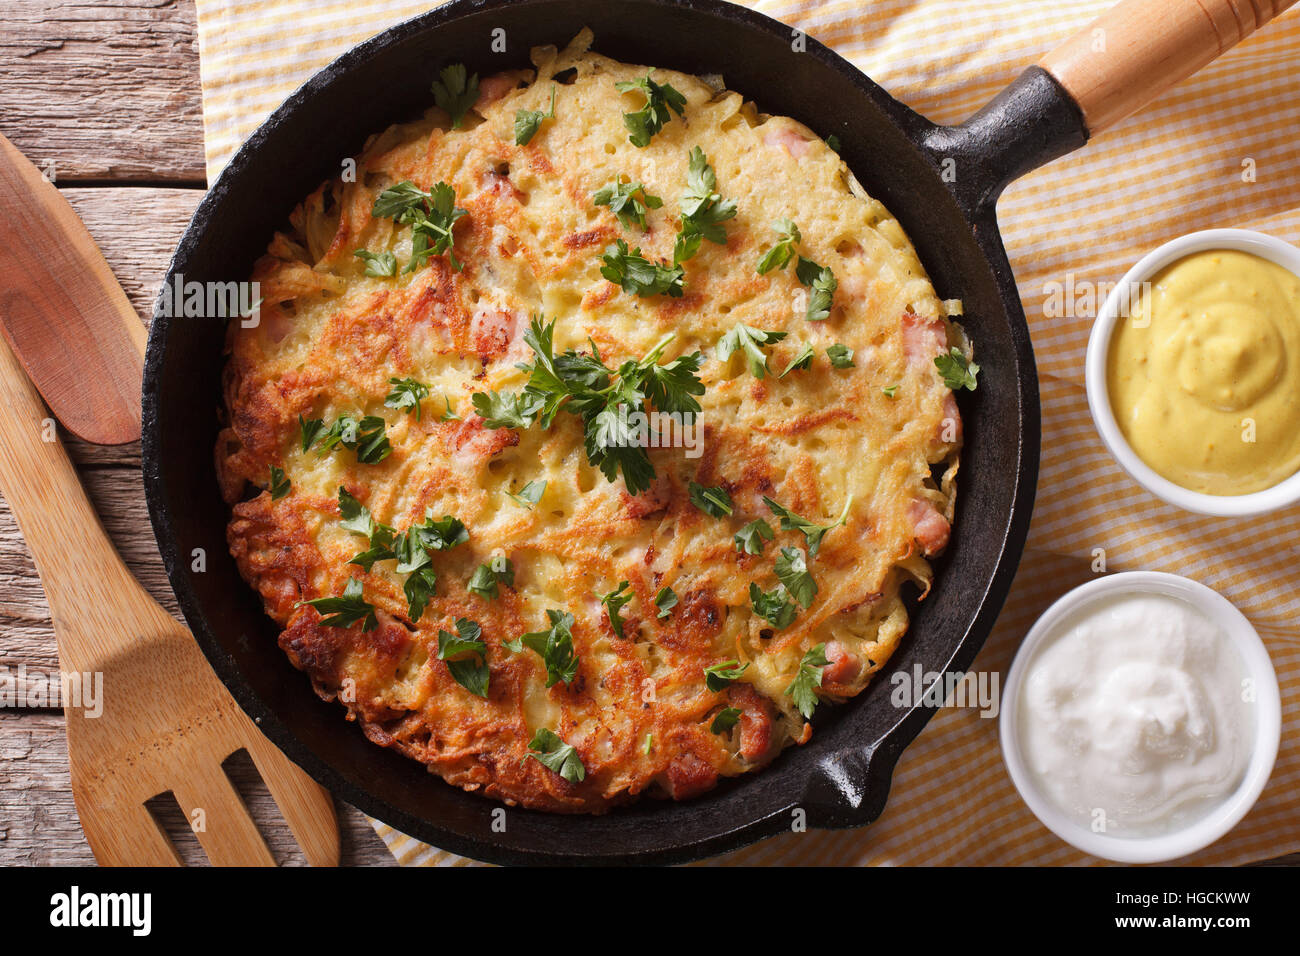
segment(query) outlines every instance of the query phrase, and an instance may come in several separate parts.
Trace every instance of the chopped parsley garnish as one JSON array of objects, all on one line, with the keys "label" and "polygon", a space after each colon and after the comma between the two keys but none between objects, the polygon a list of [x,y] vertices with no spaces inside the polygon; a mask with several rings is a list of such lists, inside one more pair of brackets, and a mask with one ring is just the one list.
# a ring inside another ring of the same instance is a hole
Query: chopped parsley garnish
[{"label": "chopped parsley garnish", "polygon": [[719,518],[730,515],[733,510],[733,503],[729,494],[723,486],[710,487],[691,481],[689,485],[689,497],[692,504],[702,512],[712,517]]},{"label": "chopped parsley garnish", "polygon": [[697,374],[704,357],[698,352],[682,355],[661,365],[658,360],[675,336],[668,333],[641,359],[624,361],[616,371],[605,366],[594,346],[590,355],[570,349],[558,356],[553,354],[554,321],[548,324],[536,317],[523,338],[537,356],[534,364],[521,366],[531,377],[520,394],[478,393],[473,396],[474,406],[489,428],[525,428],[537,423],[548,429],[561,409],[582,417],[585,433],[584,445],[588,461],[613,482],[621,471],[628,494],[635,495],[647,488],[655,476],[654,469],[635,432],[619,414],[620,406],[626,406],[629,415],[651,403],[658,411],[692,415],[701,409],[695,397],[705,391]]},{"label": "chopped parsley garnish", "polygon": [[629,142],[639,148],[647,147],[651,139],[671,118],[670,109],[680,116],[684,114],[686,97],[669,84],[659,84],[652,79],[653,69],[646,77],[632,81],[615,83],[618,92],[642,91],[646,98],[645,106],[637,112],[623,114],[624,123],[629,132]]},{"label": "chopped parsley garnish", "polygon": [[775,563],[775,572],[778,579],[792,597],[806,610],[811,604],[818,592],[818,587],[807,567],[805,554],[802,549],[782,547]]},{"label": "chopped parsley garnish", "polygon": [[287,495],[291,488],[291,482],[286,476],[284,471],[276,466],[270,465],[270,485],[269,489],[272,501],[277,500]]},{"label": "chopped parsley garnish", "polygon": [[809,556],[815,558],[819,551],[822,539],[827,532],[846,523],[848,512],[853,500],[852,494],[850,495],[838,520],[828,525],[819,525],[798,515],[769,497],[764,496],[764,501],[774,515],[781,518],[780,526],[782,530],[797,530],[804,534],[808,547]]},{"label": "chopped parsley garnish", "polygon": [[894,398],[899,387],[899,385],[895,384],[893,385],[882,387],[883,394],[890,398]]},{"label": "chopped parsley garnish", "polygon": [[749,594],[753,611],[779,630],[789,626],[797,616],[797,609],[783,585],[779,584],[770,591],[764,592],[752,581],[749,586]]},{"label": "chopped parsley garnish", "polygon": [[854,358],[854,350],[840,343],[835,343],[827,348],[826,352],[833,369],[845,369],[855,367]]},{"label": "chopped parsley garnish", "polygon": [[726,231],[722,223],[737,216],[736,202],[723,199],[716,191],[716,175],[705,154],[699,146],[695,146],[689,154],[688,187],[679,200],[682,222],[674,247],[674,263],[679,264],[695,256],[703,239],[723,246],[726,242]]},{"label": "chopped parsley garnish", "polygon": [[739,323],[721,337],[717,344],[717,354],[720,361],[727,362],[735,352],[742,352],[745,356],[752,374],[761,380],[770,370],[767,363],[767,355],[762,351],[762,347],[779,342],[787,336],[787,332],[764,331]]},{"label": "chopped parsley garnish", "polygon": [[432,91],[436,105],[444,110],[450,115],[452,129],[460,129],[465,114],[477,101],[479,93],[478,74],[468,75],[466,67],[462,64],[451,64],[440,70],[440,78],[432,83]]},{"label": "chopped parsley garnish", "polygon": [[646,217],[647,210],[662,208],[663,202],[661,198],[648,193],[644,185],[639,182],[622,183],[620,176],[616,178],[594,193],[593,201],[596,206],[608,206],[616,216],[625,230],[630,230],[634,224],[643,231],[647,229]]},{"label": "chopped parsley garnish", "polygon": [[715,734],[726,733],[736,726],[740,719],[741,715],[740,709],[733,707],[727,707],[718,713],[710,724],[710,731]]},{"label": "chopped parsley garnish", "polygon": [[437,579],[437,573],[432,567],[424,566],[412,572],[405,581],[403,591],[408,604],[408,613],[413,622],[418,622],[435,592]]},{"label": "chopped parsley garnish", "polygon": [[516,653],[522,652],[525,647],[531,649],[543,658],[547,672],[546,686],[550,687],[560,681],[570,685],[577,674],[579,662],[574,650],[571,628],[575,618],[566,611],[546,610],[551,626],[548,630],[524,634],[514,641],[504,642],[504,646]]},{"label": "chopped parsley garnish", "polygon": [[956,392],[964,387],[973,392],[977,386],[976,377],[980,369],[979,365],[969,360],[960,349],[954,346],[946,354],[935,357],[934,362],[943,377],[945,385]]},{"label": "chopped parsley garnish", "polygon": [[376,464],[388,457],[392,449],[386,434],[386,421],[380,416],[355,417],[345,414],[326,429],[322,420],[316,419],[305,422],[300,415],[303,452],[320,444],[318,454],[323,456],[338,445],[355,451],[358,462],[365,464]]},{"label": "chopped parsley garnish", "polygon": [[658,619],[665,619],[669,617],[672,609],[677,606],[679,599],[675,592],[669,586],[663,586],[656,595],[654,601],[657,611],[656,615]]},{"label": "chopped parsley garnish", "polygon": [[708,690],[716,693],[722,691],[731,683],[741,677],[750,665],[748,661],[742,665],[738,660],[732,659],[714,664],[704,669],[705,680]]},{"label": "chopped parsley garnish", "polygon": [[527,145],[536,133],[542,122],[547,119],[553,119],[555,115],[556,86],[552,83],[549,111],[545,112],[522,109],[516,111],[514,127],[515,144],[522,146]]},{"label": "chopped parsley garnish", "polygon": [[575,748],[565,742],[554,732],[546,728],[538,728],[529,744],[530,750],[524,760],[532,758],[570,782],[575,783],[581,782],[585,777],[585,768]]},{"label": "chopped parsley garnish", "polygon": [[628,580],[622,580],[616,588],[600,597],[601,604],[605,606],[611,627],[619,638],[624,638],[624,622],[620,614],[621,609],[634,598],[633,592],[623,593],[629,586]]},{"label": "chopped parsley garnish", "polygon": [[831,662],[824,655],[825,644],[821,643],[815,646],[803,655],[796,676],[784,693],[792,698],[793,702],[805,719],[810,719],[818,704],[818,698],[814,690],[822,685],[823,668]]},{"label": "chopped parsley garnish", "polygon": [[830,149],[838,154],[841,148],[841,142],[838,136],[834,134],[830,134],[825,139],[825,143]]},{"label": "chopped parsley garnish", "polygon": [[362,582],[357,578],[349,578],[342,596],[320,598],[300,602],[294,607],[308,605],[325,615],[320,622],[324,626],[347,628],[358,622],[363,622],[363,631],[373,630],[377,625],[374,606],[365,601],[362,596],[363,590]]},{"label": "chopped parsley garnish", "polygon": [[[481,625],[462,617],[455,620],[456,635],[442,629],[438,630],[438,659],[444,661],[453,678],[463,687],[480,697],[487,698],[490,673],[486,660],[487,645],[482,639]],[[459,655],[472,655],[467,657],[459,657]]]},{"label": "chopped parsley garnish", "polygon": [[796,224],[790,219],[779,219],[771,226],[781,238],[763,254],[757,265],[757,271],[760,275],[765,274],[774,269],[782,270],[795,255],[795,245],[801,241],[801,234]]},{"label": "chopped parsley garnish", "polygon": [[643,745],[642,750],[643,754],[648,756],[652,752],[653,746],[653,733],[647,733]]},{"label": "chopped parsley garnish", "polygon": [[458,272],[462,268],[454,253],[453,226],[456,220],[467,214],[466,210],[455,206],[456,197],[453,188],[444,182],[439,182],[427,193],[421,190],[410,181],[403,181],[384,190],[373,204],[372,215],[392,219],[399,224],[412,226],[412,256],[403,272],[411,272],[427,263],[429,256],[446,254],[452,267]]},{"label": "chopped parsley garnish", "polygon": [[494,556],[489,562],[479,565],[471,577],[467,585],[469,591],[482,597],[487,600],[497,599],[499,592],[499,586],[503,584],[509,587],[514,588],[514,567],[511,561],[504,556]]},{"label": "chopped parsley garnish", "polygon": [[778,379],[782,379],[792,371],[797,370],[805,370],[810,367],[815,353],[813,346],[810,344],[805,344],[791,361],[784,371],[779,374]]},{"label": "chopped parsley garnish", "polygon": [[374,532],[376,525],[368,508],[361,503],[341,485],[338,489],[338,505],[342,519],[341,526],[345,529],[365,536],[369,538]]},{"label": "chopped parsley garnish", "polygon": [[354,251],[354,256],[365,261],[365,275],[372,277],[392,277],[396,275],[397,267],[397,261],[395,255],[391,252],[373,253],[365,249],[358,249]]},{"label": "chopped parsley garnish", "polygon": [[684,269],[679,265],[669,266],[665,264],[651,262],[641,255],[640,246],[630,250],[625,240],[619,239],[607,248],[602,256],[601,274],[610,281],[620,286],[623,291],[642,297],[664,294],[674,298],[682,297],[684,290]]},{"label": "chopped parsley garnish", "polygon": [[390,378],[388,383],[393,386],[385,401],[385,406],[392,409],[413,411],[417,420],[421,418],[421,411],[420,402],[429,395],[429,387],[411,378],[404,379]]},{"label": "chopped parsley garnish", "polygon": [[439,422],[454,421],[458,421],[462,418],[454,412],[449,399],[444,394],[443,398],[446,406],[445,410],[439,417]]},{"label": "chopped parsley garnish", "polygon": [[544,480],[530,480],[517,493],[507,491],[506,495],[528,511],[540,501],[545,492],[548,482]]},{"label": "chopped parsley garnish", "polygon": [[752,521],[744,526],[735,534],[733,538],[737,552],[755,555],[761,554],[767,541],[771,541],[774,537],[774,532],[766,521],[760,518]]},{"label": "chopped parsley garnish", "polygon": [[796,264],[795,268],[796,276],[801,283],[811,289],[807,302],[806,317],[808,321],[820,321],[829,317],[831,305],[838,283],[831,269],[823,267],[797,253],[796,246],[803,240],[800,231],[795,223],[788,219],[781,219],[773,224],[773,228],[778,234],[779,240],[763,254],[756,267],[760,275],[773,270],[782,270],[793,260]]}]

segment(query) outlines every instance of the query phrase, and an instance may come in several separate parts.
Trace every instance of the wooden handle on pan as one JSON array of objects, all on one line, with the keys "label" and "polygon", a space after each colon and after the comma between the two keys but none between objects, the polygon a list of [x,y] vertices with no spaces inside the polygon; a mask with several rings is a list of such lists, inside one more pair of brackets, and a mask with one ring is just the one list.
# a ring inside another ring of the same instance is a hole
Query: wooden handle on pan
[{"label": "wooden handle on pan", "polygon": [[0,489],[21,530],[38,567],[58,636],[60,661],[64,670],[83,670],[85,661],[97,659],[112,630],[100,636],[82,622],[126,616],[136,626],[145,623],[141,618],[165,615],[129,572],[109,540],[54,429],[54,421],[8,344],[0,337]]},{"label": "wooden handle on pan", "polygon": [[1038,65],[1054,76],[1081,107],[1089,132],[1093,135],[1123,119],[1192,74],[1292,5],[1297,0],[1124,0],[1040,60]]}]

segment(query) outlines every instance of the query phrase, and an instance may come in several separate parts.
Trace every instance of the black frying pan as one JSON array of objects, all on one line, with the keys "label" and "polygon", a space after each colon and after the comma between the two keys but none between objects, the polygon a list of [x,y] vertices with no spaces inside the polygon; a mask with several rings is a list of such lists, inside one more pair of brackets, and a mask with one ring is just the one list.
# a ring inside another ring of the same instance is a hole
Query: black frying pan
[{"label": "black frying pan", "polygon": [[[842,58],[809,37],[801,53],[789,27],[747,9],[714,0],[454,0],[351,49],[288,99],[240,150],[199,207],[171,263],[166,282],[241,280],[296,202],[339,169],[340,159],[358,152],[366,136],[429,106],[428,83],[441,64],[460,60],[482,75],[526,64],[530,46],[565,43],[585,25],[595,30],[597,51],[617,59],[698,73],[718,73],[766,112],[794,116],[822,135],[838,135],[843,156],[871,195],[882,201],[905,226],[941,298],[960,297],[982,369],[979,391],[962,395],[966,440],[955,532],[929,597],[914,611],[911,631],[886,669],[856,701],[820,711],[811,743],[785,752],[770,768],[682,804],[649,799],[602,816],[574,817],[511,809],[505,833],[493,833],[491,812],[500,805],[447,786],[415,762],[369,743],[335,705],[322,702],[276,646],[276,629],[226,553],[227,512],[215,482],[212,451],[217,429],[224,321],[154,316],[144,379],[143,472],[155,534],[184,615],[219,676],[272,740],[339,797],[406,832],[456,853],[497,862],[675,862],[717,853],[787,830],[798,807],[811,827],[840,828],[867,825],[882,813],[896,760],[933,713],[926,708],[899,709],[890,703],[890,675],[897,671],[961,671],[968,667],[992,626],[1014,575],[1029,523],[1038,466],[1040,414],[1036,373],[1026,322],[995,219],[995,200],[1010,180],[1085,143],[1089,135],[1208,60],[1225,44],[1225,32],[1195,10],[1223,14],[1230,0],[1132,0],[1105,23],[1115,57],[1088,56],[1089,33],[1026,72],[966,124],[938,127],[899,103]],[[1131,45],[1157,29],[1165,32],[1155,59],[1134,56]],[[489,52],[496,28],[505,29],[507,53]],[[206,551],[206,571],[191,571],[198,548]]]}]

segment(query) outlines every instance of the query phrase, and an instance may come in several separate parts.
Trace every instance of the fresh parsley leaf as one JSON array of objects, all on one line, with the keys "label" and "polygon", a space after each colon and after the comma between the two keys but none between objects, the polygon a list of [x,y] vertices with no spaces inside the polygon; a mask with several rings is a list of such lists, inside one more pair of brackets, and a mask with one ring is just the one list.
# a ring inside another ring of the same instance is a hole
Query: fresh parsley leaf
[{"label": "fresh parsley leaf", "polygon": [[721,734],[726,733],[736,726],[740,719],[741,715],[740,709],[733,707],[727,707],[720,711],[714,718],[710,726],[710,731],[715,734]]},{"label": "fresh parsley leaf", "polygon": [[840,343],[836,343],[826,348],[827,356],[833,368],[839,369],[855,368],[854,357],[854,350]]},{"label": "fresh parsley leaf", "polygon": [[560,681],[570,685],[577,674],[579,662],[574,649],[571,629],[575,618],[566,611],[546,610],[551,626],[548,630],[524,634],[515,641],[505,644],[509,649],[518,652],[526,647],[538,653],[543,659],[547,672],[547,688]]},{"label": "fresh parsley leaf", "polygon": [[505,428],[525,429],[533,423],[542,407],[540,401],[531,395],[514,393],[500,393],[493,391],[475,392],[471,399],[475,412],[484,419],[484,428],[494,429]]},{"label": "fresh parsley leaf", "polygon": [[454,255],[454,242],[453,228],[455,221],[467,214],[466,210],[455,206],[456,195],[452,187],[440,181],[427,194],[409,181],[403,181],[384,190],[376,200],[371,215],[393,219],[396,223],[412,226],[412,256],[403,272],[411,272],[427,263],[430,256],[446,254],[455,271],[461,271],[461,265]]},{"label": "fresh parsley leaf", "polygon": [[450,64],[440,71],[439,79],[432,82],[432,91],[436,105],[450,114],[452,129],[460,129],[464,116],[477,100],[479,93],[478,74],[468,75],[466,67],[462,64]]},{"label": "fresh parsley leaf", "polygon": [[633,366],[625,366],[619,370],[626,387],[639,388],[644,391],[645,398],[659,411],[684,414],[692,414],[701,411],[700,403],[692,396],[705,394],[705,386],[697,374],[705,359],[700,351],[680,356],[664,364],[657,364],[660,348]]},{"label": "fresh parsley leaf", "polygon": [[392,277],[396,275],[397,267],[397,261],[395,255],[391,252],[387,251],[379,253],[373,253],[365,249],[358,249],[354,251],[354,256],[361,259],[365,262],[365,275],[372,277]]},{"label": "fresh parsley leaf", "polygon": [[338,505],[342,520],[340,524],[344,529],[369,537],[374,533],[375,523],[368,508],[362,504],[342,486],[338,487]]},{"label": "fresh parsley leaf", "polygon": [[689,485],[689,495],[691,503],[708,516],[719,518],[732,514],[733,508],[733,503],[729,494],[723,486],[710,487],[691,481]]},{"label": "fresh parsley leaf", "polygon": [[467,586],[467,590],[489,600],[498,598],[500,583],[513,588],[514,584],[514,568],[512,562],[504,556],[495,556],[489,562],[478,565]]},{"label": "fresh parsley leaf", "polygon": [[283,470],[271,464],[270,469],[270,485],[269,489],[272,501],[277,500],[287,495],[291,488],[291,482],[286,476]]},{"label": "fresh parsley leaf", "polygon": [[655,598],[654,602],[657,609],[657,619],[665,619],[669,617],[672,609],[677,606],[679,601],[678,597],[671,587],[665,586],[660,589]]},{"label": "fresh parsley leaf", "polygon": [[429,395],[429,387],[411,378],[401,379],[393,377],[389,379],[389,384],[393,386],[385,400],[385,407],[400,410],[406,409],[414,411],[417,421],[421,416],[420,402]]},{"label": "fresh parsley leaf", "polygon": [[734,200],[724,200],[716,191],[716,175],[700,146],[695,146],[689,154],[688,173],[688,189],[679,199],[682,221],[674,249],[674,263],[679,264],[691,258],[697,252],[702,239],[721,245],[726,244],[726,231],[722,223],[736,216],[737,208]]},{"label": "fresh parsley leaf", "polygon": [[366,464],[376,464],[388,457],[392,449],[386,434],[386,421],[380,416],[366,416],[358,419],[354,416],[343,415],[326,430],[321,420],[300,423],[305,451],[319,444],[319,454],[323,456],[338,445],[355,451],[358,462]]},{"label": "fresh parsley leaf", "polygon": [[319,419],[306,420],[300,413],[299,418],[301,449],[304,453],[310,449],[317,439],[324,428],[323,420]]},{"label": "fresh parsley leaf", "polygon": [[616,89],[620,92],[639,90],[644,93],[646,100],[645,105],[640,111],[623,114],[624,123],[629,132],[629,142],[640,149],[648,146],[651,139],[671,118],[670,109],[680,116],[684,114],[687,98],[669,84],[658,84],[651,78],[653,70],[646,77],[633,81],[616,83]]},{"label": "fresh parsley leaf", "polygon": [[439,422],[454,421],[460,421],[461,417],[454,412],[449,399],[444,394],[443,398],[445,403],[446,409],[439,417]]},{"label": "fresh parsley leaf", "polygon": [[552,84],[550,99],[550,109],[546,112],[521,109],[516,111],[514,127],[515,144],[522,146],[527,145],[535,135],[542,122],[547,119],[553,119],[555,115],[556,86]]},{"label": "fresh parsley leaf", "polygon": [[607,247],[602,257],[601,273],[605,278],[621,287],[623,291],[642,297],[665,294],[673,298],[681,297],[684,292],[684,271],[680,265],[669,266],[664,264],[651,262],[641,255],[641,250],[638,246],[630,251],[626,242],[619,238],[616,243]]},{"label": "fresh parsley leaf", "polygon": [[563,741],[557,734],[546,728],[538,728],[529,744],[530,751],[524,759],[533,758],[571,783],[581,782],[585,777],[585,768],[575,748]]},{"label": "fresh parsley leaf", "polygon": [[633,592],[623,593],[629,586],[628,580],[622,580],[617,588],[601,596],[600,601],[606,608],[611,627],[619,638],[624,638],[624,622],[620,614],[622,607],[630,603],[634,596]]},{"label": "fresh parsley leaf", "polygon": [[893,385],[882,387],[882,392],[889,398],[894,398],[899,387],[899,385],[895,384]]},{"label": "fresh parsley leaf", "polygon": [[794,246],[801,241],[801,234],[797,225],[790,219],[779,219],[771,226],[781,238],[762,255],[757,266],[757,272],[761,275],[773,270],[784,269],[795,254]]},{"label": "fresh parsley leaf", "polygon": [[630,230],[634,224],[644,232],[647,228],[646,215],[648,209],[657,209],[663,206],[662,199],[648,193],[645,186],[639,182],[622,183],[621,177],[617,177],[593,194],[593,203],[598,206],[608,206],[616,216],[625,230]]},{"label": "fresh parsley leaf", "polygon": [[767,355],[762,351],[762,347],[776,343],[785,338],[788,333],[758,330],[742,323],[739,323],[721,337],[717,344],[717,355],[720,361],[727,362],[735,352],[742,352],[746,357],[751,372],[756,378],[763,379],[770,370],[767,364]]},{"label": "fresh parsley leaf", "polygon": [[770,591],[764,592],[752,581],[749,587],[749,594],[753,611],[779,630],[789,626],[797,616],[797,609],[783,585],[779,584]]},{"label": "fresh parsley leaf", "polygon": [[[816,277],[802,285],[811,286],[806,318],[811,324],[831,318],[831,303],[835,296],[835,291],[840,285],[830,268],[819,268]],[[801,259],[800,263],[806,263],[807,259]]]},{"label": "fresh parsley leaf", "polygon": [[705,680],[708,690],[716,693],[721,691],[744,674],[750,665],[748,661],[741,665],[735,658],[713,664],[704,669]]},{"label": "fresh parsley leaf", "polygon": [[783,372],[777,378],[782,379],[792,371],[797,370],[805,370],[810,367],[815,353],[812,345],[808,343],[803,346]]},{"label": "fresh parsley leaf", "polygon": [[808,547],[808,555],[814,559],[819,551],[822,539],[827,532],[846,523],[848,512],[854,497],[850,495],[846,501],[841,515],[837,521],[828,525],[819,525],[798,515],[769,497],[764,496],[764,501],[774,515],[781,518],[780,526],[782,530],[797,530],[804,534]]},{"label": "fresh parsley leaf", "polygon": [[829,662],[824,653],[826,644],[822,643],[815,646],[803,655],[796,676],[784,693],[792,698],[793,702],[805,719],[810,719],[819,703],[815,690],[821,686],[823,669]]},{"label": "fresh parsley leaf", "polygon": [[433,519],[431,511],[427,511],[424,521],[411,527],[410,532],[421,548],[428,552],[448,550],[468,540],[469,533],[465,525],[456,517],[445,515],[439,519]]},{"label": "fresh parsley leaf", "polygon": [[841,148],[841,142],[838,136],[834,134],[830,134],[825,139],[825,143],[830,149],[838,154]]},{"label": "fresh parsley leaf", "polygon": [[959,348],[952,346],[947,354],[938,356],[933,361],[943,377],[946,386],[957,392],[964,387],[973,392],[977,386],[977,375],[980,369],[979,365],[969,360]]},{"label": "fresh parsley leaf", "polygon": [[[438,659],[445,661],[452,676],[459,684],[478,696],[487,698],[490,671],[486,661],[487,645],[481,638],[481,627],[474,621],[461,617],[454,622],[458,633],[454,635],[443,629],[438,630]],[[475,656],[454,660],[450,658],[466,654]]]},{"label": "fresh parsley leaf", "polygon": [[783,547],[776,559],[775,570],[777,578],[791,596],[805,609],[809,607],[818,592],[818,586],[807,568],[806,558],[802,549]]},{"label": "fresh parsley leaf", "polygon": [[408,614],[413,622],[418,622],[429,602],[435,593],[437,578],[436,572],[433,568],[426,566],[416,570],[409,575],[404,583],[404,595],[408,603]]},{"label": "fresh parsley leaf", "polygon": [[507,491],[506,495],[528,511],[540,501],[545,492],[548,482],[544,480],[530,480],[516,493]]},{"label": "fresh parsley leaf", "polygon": [[349,578],[342,596],[320,598],[299,602],[295,607],[307,605],[328,616],[323,617],[320,623],[324,626],[347,628],[358,622],[363,622],[363,631],[373,630],[377,625],[374,606],[364,600],[362,582],[357,578]]},{"label": "fresh parsley leaf", "polygon": [[765,520],[758,518],[743,526],[733,537],[737,552],[747,553],[753,555],[761,554],[767,541],[771,541],[774,537],[774,532]]}]

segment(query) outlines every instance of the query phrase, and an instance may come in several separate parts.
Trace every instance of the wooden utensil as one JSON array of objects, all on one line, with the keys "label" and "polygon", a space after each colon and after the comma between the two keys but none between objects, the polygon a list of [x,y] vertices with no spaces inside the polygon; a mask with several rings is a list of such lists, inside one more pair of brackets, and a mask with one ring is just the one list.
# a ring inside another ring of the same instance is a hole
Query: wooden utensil
[{"label": "wooden utensil", "polygon": [[55,415],[74,434],[92,443],[114,445],[137,440],[141,424],[140,382],[146,334],[142,325],[91,236],[56,187],[0,134],[0,330]]},{"label": "wooden utensil", "polygon": [[[0,341],[0,487],[36,561],[52,614],[62,674],[102,675],[102,715],[90,716],[65,694],[72,791],[87,840],[101,865],[180,865],[176,850],[144,804],[169,789],[192,824],[209,860],[215,865],[275,865],[271,854],[222,767],[222,761],[241,748],[248,752],[311,864],[338,865],[338,831],[331,797],[268,741],[221,684],[189,633],[148,595],[123,564],[103,530],[37,394],[10,348]],[[87,349],[84,343],[64,365],[80,368]]]}]

